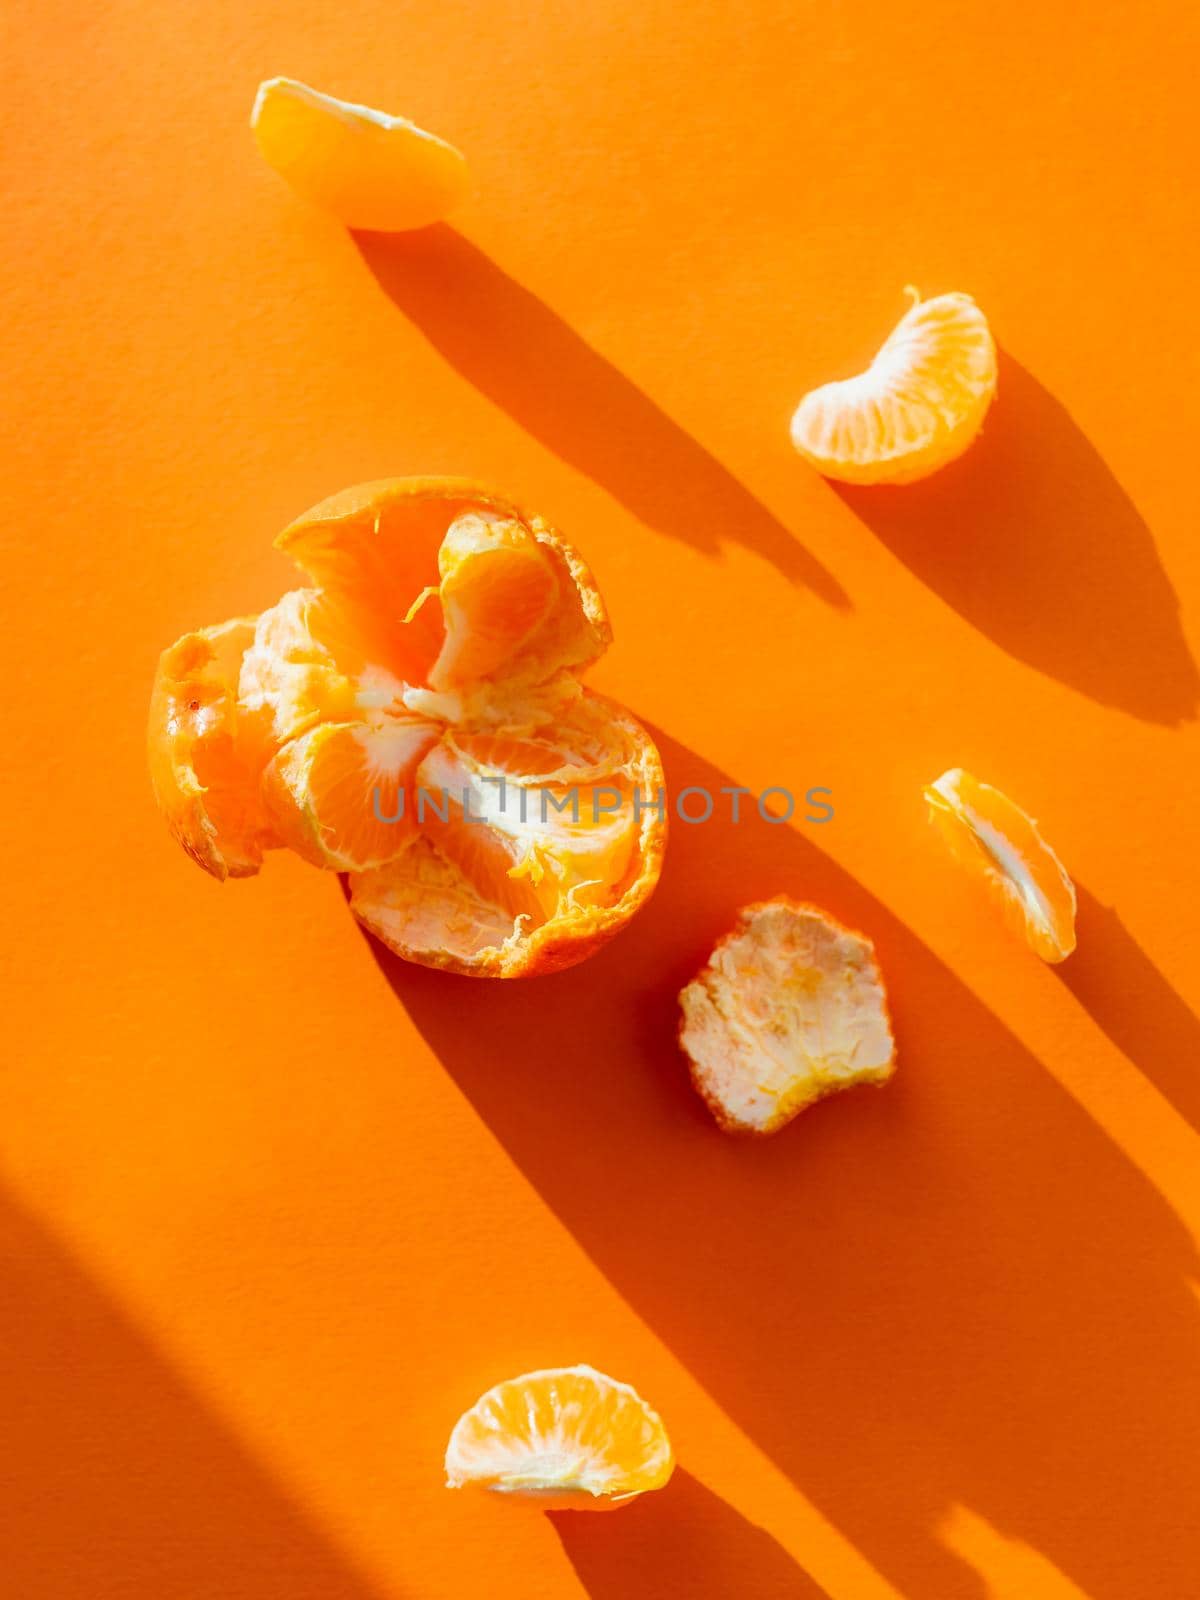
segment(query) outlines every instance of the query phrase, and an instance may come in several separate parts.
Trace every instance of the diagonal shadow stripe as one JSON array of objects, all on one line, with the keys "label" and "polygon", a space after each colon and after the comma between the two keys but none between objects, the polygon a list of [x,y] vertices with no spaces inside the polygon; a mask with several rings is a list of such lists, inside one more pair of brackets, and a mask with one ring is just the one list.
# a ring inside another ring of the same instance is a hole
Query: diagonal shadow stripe
[{"label": "diagonal shadow stripe", "polygon": [[728,470],[552,310],[452,228],[440,225],[409,235],[355,234],[359,251],[385,293],[450,365],[555,455],[604,488],[634,516],[656,530],[714,557],[725,543],[740,543],[831,606],[846,609],[851,604],[838,582]]},{"label": "diagonal shadow stripe", "polygon": [[384,1600],[384,1596],[323,1538],[304,1513],[188,1388],[69,1255],[12,1197],[0,1189],[0,1409],[5,1444],[0,1472],[0,1590],[18,1600],[286,1600]]},{"label": "diagonal shadow stripe", "polygon": [[[958,1505],[1041,1553],[1093,1600],[1160,1600],[1193,1587],[1200,1428],[1195,1242],[1159,1191],[1018,1039],[914,935],[798,829],[766,824],[747,806],[741,824],[675,825],[662,883],[650,904],[608,949],[573,971],[521,983],[458,979],[405,964],[372,945],[386,978],[441,1062],[521,1170],[614,1285],[720,1404],[901,1594],[984,1600],[984,1581],[937,1531]],[[875,937],[894,1006],[901,1066],[892,1086],[834,1097],[770,1140],[736,1141],[718,1132],[690,1087],[674,1043],[678,992],[741,904],[782,891],[816,902]],[[673,791],[695,784],[715,793],[733,780],[676,742],[657,734]],[[696,1584],[697,1598],[728,1593]]]}]

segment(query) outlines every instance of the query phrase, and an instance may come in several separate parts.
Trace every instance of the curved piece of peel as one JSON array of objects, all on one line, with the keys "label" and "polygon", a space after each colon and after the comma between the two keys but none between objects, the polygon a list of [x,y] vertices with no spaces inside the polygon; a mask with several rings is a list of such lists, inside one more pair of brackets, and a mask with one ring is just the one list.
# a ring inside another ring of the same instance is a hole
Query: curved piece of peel
[{"label": "curved piece of peel", "polygon": [[1052,848],[1043,839],[1034,820],[1002,792],[959,768],[949,770],[924,790],[931,818],[956,860],[981,878],[1007,921],[1042,959],[1050,963],[1060,963],[1075,950],[1076,893],[1071,879]]},{"label": "curved piece of peel", "polygon": [[675,1466],[671,1447],[661,1419],[633,1388],[584,1365],[532,1372],[494,1386],[463,1414],[452,1431],[444,1460],[448,1488],[472,1487],[528,1502],[543,1510],[610,1510],[666,1484]]},{"label": "curved piece of peel", "polygon": [[895,1071],[895,1052],[884,986],[870,940],[847,929],[819,908],[783,896],[744,908],[732,930],[717,943],[705,967],[681,993],[680,1044],[689,1061],[693,1083],[720,1125],[728,1132],[769,1134],[826,1095],[861,1084],[883,1085]]},{"label": "curved piece of peel", "polygon": [[984,314],[969,295],[951,292],[923,302],[917,299],[886,340],[867,369],[851,378],[828,383],[806,395],[794,414],[790,430],[795,449],[825,477],[853,484],[900,484],[924,478],[961,454],[978,434],[997,390],[997,361],[995,345]]},{"label": "curved piece of peel", "polygon": [[466,159],[455,147],[405,119],[331,96],[290,78],[276,77],[260,84],[250,120],[260,154],[302,195],[350,228],[379,231],[410,231],[442,220],[464,196],[470,184]]}]

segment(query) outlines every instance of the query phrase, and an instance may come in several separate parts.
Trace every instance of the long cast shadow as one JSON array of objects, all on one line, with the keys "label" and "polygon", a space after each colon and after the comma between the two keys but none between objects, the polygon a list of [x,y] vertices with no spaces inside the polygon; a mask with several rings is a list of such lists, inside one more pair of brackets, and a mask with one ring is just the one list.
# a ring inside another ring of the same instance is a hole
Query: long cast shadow
[{"label": "long cast shadow", "polygon": [[295,1506],[91,1282],[65,1251],[12,1199],[0,1191],[0,1347],[0,1415],[3,1419],[3,1462],[0,1466],[0,1590],[19,1600],[262,1600],[383,1600],[383,1596],[325,1542]]},{"label": "long cast shadow", "polygon": [[[388,981],[463,1093],[600,1268],[724,1408],[903,1594],[984,1600],[984,1581],[936,1536],[951,1508],[966,1505],[1000,1532],[1040,1550],[1093,1600],[1160,1600],[1194,1585],[1200,1421],[1194,1243],[1156,1189],[1007,1028],[893,916],[797,831],[752,819],[675,828],[659,893],[619,940],[579,969],[524,984],[457,979],[403,964],[372,944]],[[812,1110],[775,1138],[746,1144],[721,1135],[692,1091],[674,1045],[677,992],[741,903],[783,890],[814,900],[875,937],[894,1002],[902,1068],[888,1089],[840,1096]],[[732,780],[672,741],[660,740],[673,790],[696,783],[715,792]]]},{"label": "long cast shadow", "polygon": [[1114,908],[1101,905],[1085,887],[1078,885],[1080,942],[1074,955],[1054,971],[1112,1042],[1154,1085],[1196,1132],[1200,1132],[1200,1021],[1132,937]]},{"label": "long cast shadow", "polygon": [[1196,717],[1200,678],[1185,641],[1177,598],[1159,558],[1150,530],[1106,464],[1060,402],[1012,357],[1001,352],[998,398],[981,437],[962,459],[924,482],[894,488],[837,486],[840,496],[906,566],[968,621],[1008,653],[1099,702],[1156,723],[1174,725]]},{"label": "long cast shadow", "polygon": [[796,537],[715,458],[545,304],[451,227],[439,225],[408,235],[355,234],[356,245],[383,290],[450,365],[559,458],[598,483],[639,520],[712,556],[727,542],[740,543],[834,607],[849,607],[846,592]]},{"label": "long cast shadow", "polygon": [[827,1594],[769,1533],[755,1526],[683,1468],[678,1467],[668,1487],[614,1516],[562,1513],[551,1517],[567,1554],[590,1600],[728,1600],[732,1595],[748,1600],[828,1600]]}]

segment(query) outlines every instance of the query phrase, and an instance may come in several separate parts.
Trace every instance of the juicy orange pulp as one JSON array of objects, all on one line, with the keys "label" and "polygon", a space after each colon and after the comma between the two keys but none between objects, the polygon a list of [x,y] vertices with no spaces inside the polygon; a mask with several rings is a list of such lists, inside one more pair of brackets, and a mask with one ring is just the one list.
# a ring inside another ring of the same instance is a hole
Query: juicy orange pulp
[{"label": "juicy orange pulp", "polygon": [[453,480],[397,480],[345,492],[298,519],[277,541],[310,580],[258,617],[186,637],[163,655],[152,704],[149,740],[156,795],[175,836],[216,877],[257,872],[264,849],[286,845],[317,866],[351,873],[351,908],[396,953],[422,963],[489,975],[521,975],[573,964],[611,937],[651,892],[661,865],[665,826],[650,805],[663,782],[660,760],[649,736],[625,710],[580,685],[578,671],[602,652],[610,636],[602,604],[583,561],[548,527],[487,491]]},{"label": "juicy orange pulp", "polygon": [[149,719],[149,759],[153,793],[176,838],[196,862],[217,878],[249,876],[259,871],[264,850],[279,843],[256,782],[267,750],[238,701],[238,680],[245,652],[254,637],[255,619],[243,618],[185,635],[161,656],[153,691]]},{"label": "juicy orange pulp", "polygon": [[996,392],[997,366],[995,345],[984,314],[968,295],[953,292],[923,302],[916,298],[866,370],[849,379],[829,383],[806,394],[793,416],[791,429],[794,448],[827,477],[854,484],[906,483],[925,477],[961,454],[978,434]]},{"label": "juicy orange pulp", "polygon": [[294,80],[280,77],[264,81],[259,88],[250,120],[261,155],[300,193],[353,229],[406,232],[441,220],[465,194],[469,183],[466,160],[456,148],[405,119],[332,97]]},{"label": "juicy orange pulp", "polygon": [[660,1418],[633,1389],[585,1365],[534,1372],[496,1385],[461,1417],[450,1436],[445,1462],[448,1487],[473,1487],[529,1502],[544,1510],[606,1510],[627,1503],[643,1493],[665,1485],[675,1466],[670,1444]]},{"label": "juicy orange pulp", "polygon": [[829,1094],[861,1084],[881,1085],[895,1072],[895,1053],[884,986],[870,940],[849,930],[819,908],[782,897],[744,908],[732,930],[718,942],[703,970],[681,993],[680,1043],[690,1062],[693,1082],[721,1126],[732,1133],[773,1133],[810,1105]]},{"label": "juicy orange pulp", "polygon": [[421,758],[441,737],[439,725],[414,718],[382,718],[374,723],[324,723],[288,742],[269,763],[262,778],[263,795],[275,819],[281,841],[318,866],[332,866],[346,872],[385,864],[416,831],[414,785]]},{"label": "juicy orange pulp", "polygon": [[962,769],[950,769],[924,791],[931,817],[956,860],[981,877],[1007,920],[1042,959],[1053,964],[1063,961],[1075,948],[1076,893],[1072,881],[1053,850],[1042,837],[1035,822],[1000,790],[981,782]]}]

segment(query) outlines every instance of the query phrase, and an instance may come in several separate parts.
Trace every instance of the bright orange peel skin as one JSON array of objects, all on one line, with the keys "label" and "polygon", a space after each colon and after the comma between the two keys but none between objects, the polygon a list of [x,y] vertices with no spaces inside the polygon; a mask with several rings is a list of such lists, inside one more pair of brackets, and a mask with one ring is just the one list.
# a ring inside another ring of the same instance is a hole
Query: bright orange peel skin
[{"label": "bright orange peel skin", "polygon": [[770,1134],[824,1096],[862,1084],[883,1085],[895,1071],[895,1052],[884,986],[870,939],[848,929],[817,907],[782,896],[743,908],[734,927],[716,945],[706,965],[681,994],[680,1044],[690,1064],[693,1083],[722,1128],[733,1133]]},{"label": "bright orange peel skin", "polygon": [[997,389],[997,351],[985,316],[970,295],[951,293],[915,303],[895,327],[867,369],[853,377],[823,385],[807,394],[792,417],[791,434],[795,449],[825,477],[856,485],[901,484],[923,479],[963,453],[979,433]]},{"label": "bright orange peel skin", "polygon": [[932,821],[947,844],[954,858],[981,879],[1007,921],[1043,960],[1056,964],[1066,959],[1076,947],[1075,920],[1078,901],[1072,880],[1031,817],[999,790],[959,768],[949,770],[924,790]]},{"label": "bright orange peel skin", "polygon": [[447,1487],[484,1490],[547,1511],[608,1511],[665,1485],[675,1468],[671,1446],[661,1419],[633,1388],[585,1365],[532,1372],[494,1386],[463,1414],[452,1431],[445,1457]]},{"label": "bright orange peel skin", "polygon": [[416,230],[442,220],[466,194],[470,182],[466,159],[454,146],[403,118],[335,98],[290,78],[276,77],[260,84],[250,123],[261,154],[305,199],[332,214],[348,228],[388,232]]},{"label": "bright orange peel skin", "polygon": [[265,849],[287,846],[316,866],[349,874],[350,907],[366,928],[404,959],[478,977],[528,977],[577,964],[614,936],[654,891],[665,850],[666,824],[654,803],[666,782],[651,737],[624,708],[585,687],[578,676],[612,638],[603,604],[586,563],[548,524],[486,488],[458,479],[400,479],[360,486],[321,502],[275,541],[301,568],[308,586],[288,592],[262,615],[187,635],[163,654],[152,698],[148,753],[156,797],[174,835],[197,863],[219,878],[257,873]]}]

